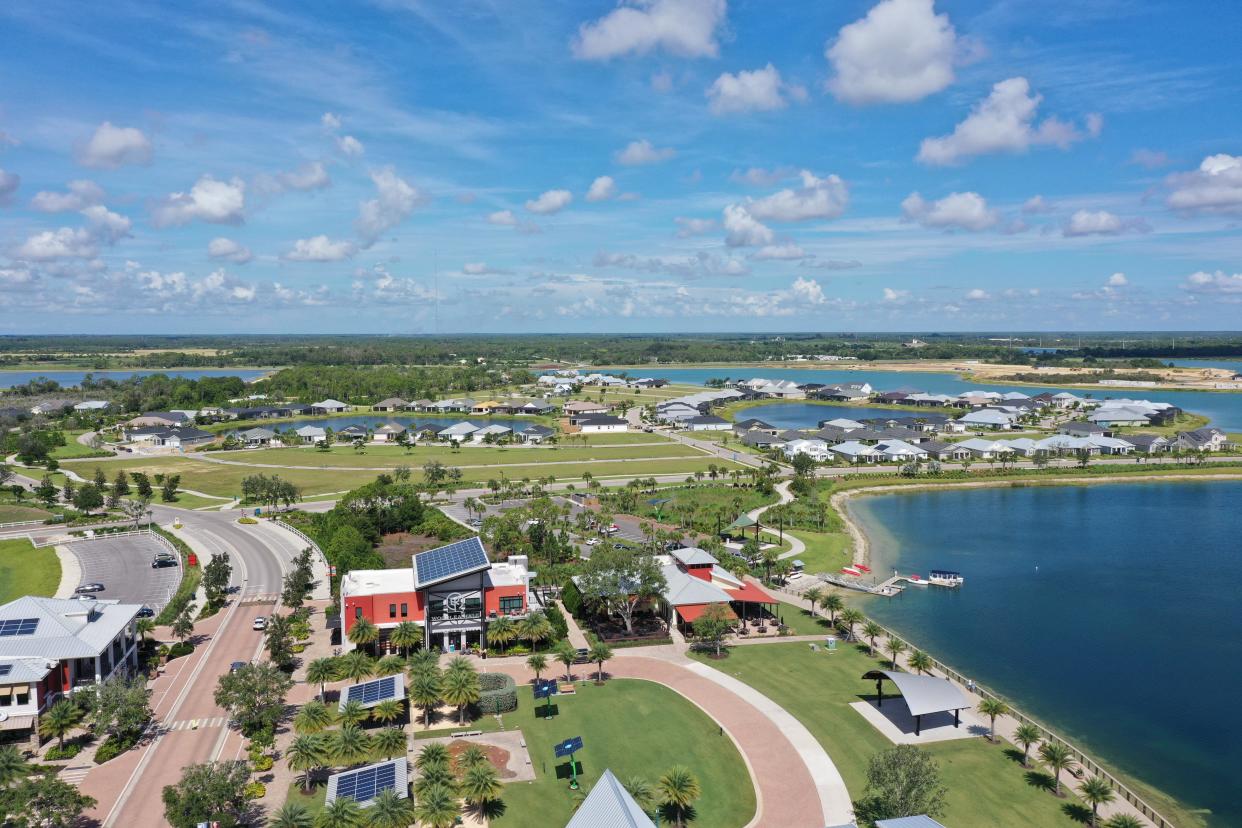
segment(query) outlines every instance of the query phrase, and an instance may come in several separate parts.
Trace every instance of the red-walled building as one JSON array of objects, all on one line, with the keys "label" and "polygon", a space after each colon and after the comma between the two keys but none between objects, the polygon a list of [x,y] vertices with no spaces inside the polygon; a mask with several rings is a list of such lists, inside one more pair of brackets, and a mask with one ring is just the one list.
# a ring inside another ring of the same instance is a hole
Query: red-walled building
[{"label": "red-walled building", "polygon": [[411,622],[423,627],[425,645],[449,651],[459,651],[471,645],[486,646],[487,623],[502,616],[523,617],[529,611],[529,584],[534,575],[529,570],[526,556],[512,556],[502,564],[490,561],[478,536],[414,555],[410,568],[378,570],[353,570],[344,577],[340,591],[344,646],[352,648],[347,635],[358,619],[366,618],[379,628],[381,635],[378,647],[384,648],[391,630],[403,622]]}]

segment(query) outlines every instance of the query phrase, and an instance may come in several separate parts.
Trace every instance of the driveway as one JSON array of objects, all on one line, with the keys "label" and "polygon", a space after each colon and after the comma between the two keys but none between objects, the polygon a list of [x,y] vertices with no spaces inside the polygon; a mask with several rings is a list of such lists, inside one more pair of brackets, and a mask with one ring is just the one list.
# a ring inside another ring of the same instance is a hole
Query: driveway
[{"label": "driveway", "polygon": [[104,537],[88,540],[78,540],[63,545],[78,559],[81,570],[81,583],[99,582],[105,585],[106,590],[93,594],[100,598],[119,600],[123,603],[144,604],[159,612],[177,590],[182,573],[182,566],[152,568],[151,561],[157,553],[169,551],[166,546],[152,537],[140,536],[109,538]]}]

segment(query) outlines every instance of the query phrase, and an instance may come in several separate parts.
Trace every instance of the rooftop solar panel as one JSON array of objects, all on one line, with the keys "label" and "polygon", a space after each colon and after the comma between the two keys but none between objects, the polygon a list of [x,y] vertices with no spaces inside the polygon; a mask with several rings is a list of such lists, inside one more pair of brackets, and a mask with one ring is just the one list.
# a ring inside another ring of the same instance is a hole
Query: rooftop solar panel
[{"label": "rooftop solar panel", "polygon": [[349,701],[359,701],[367,705],[376,703],[380,701],[393,698],[395,695],[397,676],[389,676],[353,686],[348,689],[347,697]]},{"label": "rooftop solar panel", "polygon": [[419,554],[414,557],[416,581],[419,587],[451,579],[454,577],[487,568],[490,564],[480,539],[476,536]]},{"label": "rooftop solar panel", "polygon": [[0,621],[0,637],[32,635],[37,629],[40,620],[36,618],[27,618],[25,619],[7,619]]},{"label": "rooftop solar panel", "polygon": [[339,774],[334,777],[335,789],[331,791],[333,799],[350,798],[363,805],[367,804],[384,790],[398,788],[398,770],[397,763],[402,760],[397,760],[362,768],[358,770]]}]

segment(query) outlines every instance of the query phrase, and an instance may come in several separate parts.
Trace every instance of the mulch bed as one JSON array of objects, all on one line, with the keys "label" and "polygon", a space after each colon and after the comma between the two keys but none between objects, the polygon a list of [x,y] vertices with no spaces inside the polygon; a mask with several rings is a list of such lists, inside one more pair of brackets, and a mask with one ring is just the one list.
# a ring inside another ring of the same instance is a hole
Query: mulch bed
[{"label": "mulch bed", "polygon": [[469,746],[473,745],[482,749],[486,755],[488,760],[494,767],[501,778],[511,778],[516,777],[516,773],[508,769],[508,762],[511,754],[506,750],[497,746],[473,742],[461,739],[457,739],[448,743],[447,749],[455,766],[457,759]]},{"label": "mulch bed", "polygon": [[446,543],[435,536],[406,533],[394,533],[384,537],[377,551],[389,566],[409,566],[411,556],[424,551],[442,546]]}]

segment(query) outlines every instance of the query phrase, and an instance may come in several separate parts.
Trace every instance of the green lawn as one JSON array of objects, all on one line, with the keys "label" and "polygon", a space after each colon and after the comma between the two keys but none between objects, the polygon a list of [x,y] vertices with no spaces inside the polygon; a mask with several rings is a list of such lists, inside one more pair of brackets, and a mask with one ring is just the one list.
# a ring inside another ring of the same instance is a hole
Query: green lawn
[{"label": "green lawn", "polygon": [[416,468],[435,459],[448,465],[467,466],[491,464],[502,465],[554,462],[650,458],[703,457],[703,451],[666,441],[662,445],[558,446],[528,448],[516,447],[465,447],[455,451],[449,446],[414,447],[408,451],[399,446],[367,445],[361,452],[346,446],[335,446],[327,452],[312,448],[281,448],[212,453],[215,458],[237,463],[333,467],[385,466],[394,468],[403,465]]},{"label": "green lawn", "polygon": [[0,524],[32,520],[43,520],[50,517],[51,513],[33,506],[20,505],[9,503],[0,504]]},{"label": "green lawn", "polygon": [[52,546],[36,549],[28,540],[0,540],[0,605],[25,595],[50,596],[54,594],[60,583],[61,567]]},{"label": "green lawn", "polygon": [[542,828],[567,824],[572,814],[575,799],[565,780],[558,779],[553,744],[572,736],[583,736],[585,749],[576,755],[583,792],[588,790],[606,767],[623,780],[638,774],[653,782],[673,764],[684,764],[698,776],[702,789],[697,818],[688,824],[705,828],[735,828],[749,823],[757,806],[746,766],[735,746],[702,711],[670,689],[647,681],[612,679],[601,687],[581,682],[576,695],[556,699],[558,715],[548,722],[536,718],[530,686],[519,688],[519,711],[505,716],[506,728],[521,727],[537,778],[534,782],[508,783],[504,789],[505,814],[491,823],[498,828]]},{"label": "green lawn", "polygon": [[[853,798],[862,797],[867,763],[873,755],[893,745],[848,705],[874,693],[874,685],[859,677],[880,662],[845,644],[834,653],[812,652],[806,643],[736,646],[723,662],[705,658],[704,662],[757,688],[804,724],[824,747],[842,775]],[[951,826],[1070,826],[1076,823],[1062,808],[1077,803],[1073,799],[1061,800],[1027,781],[1027,774],[1003,746],[990,744],[980,737],[924,746],[940,764],[942,783],[949,789],[941,822]]]},{"label": "green lawn", "polygon": [[823,533],[804,530],[790,531],[786,530],[786,535],[792,535],[807,544],[805,552],[796,557],[803,562],[807,573],[835,573],[852,560],[852,548],[849,536],[845,533]]}]

